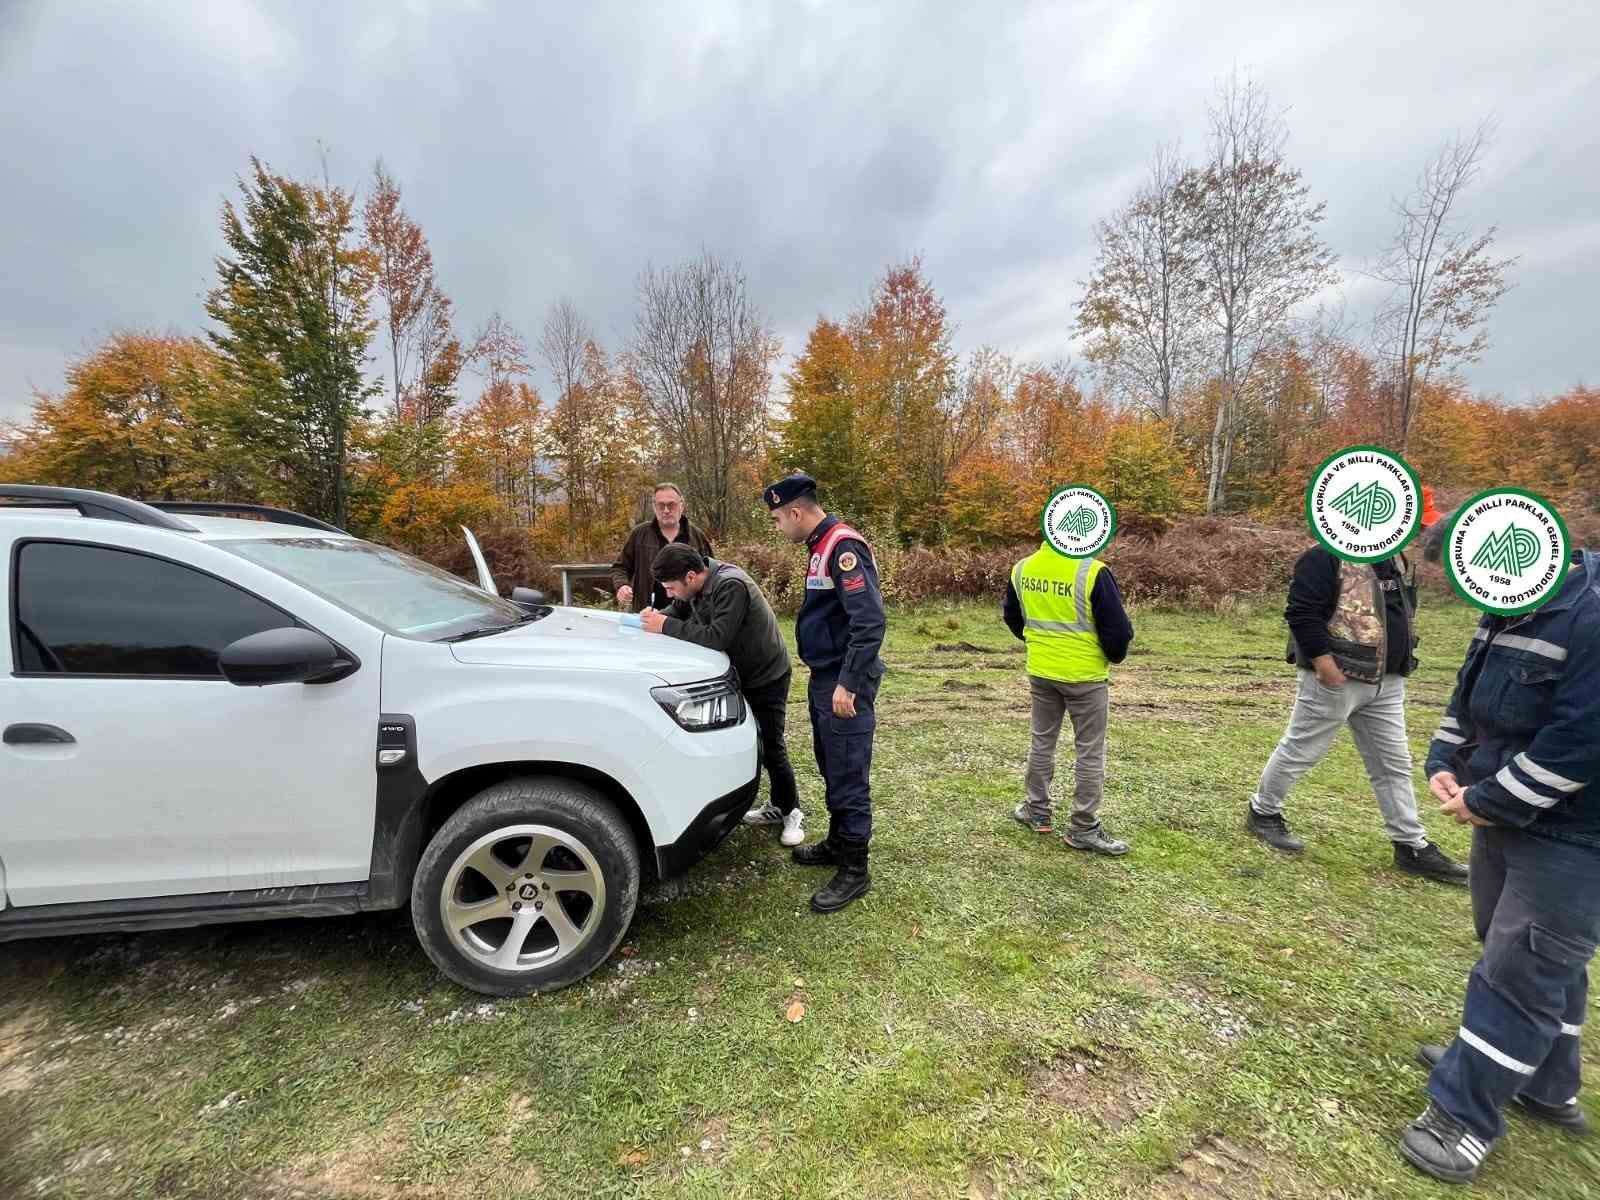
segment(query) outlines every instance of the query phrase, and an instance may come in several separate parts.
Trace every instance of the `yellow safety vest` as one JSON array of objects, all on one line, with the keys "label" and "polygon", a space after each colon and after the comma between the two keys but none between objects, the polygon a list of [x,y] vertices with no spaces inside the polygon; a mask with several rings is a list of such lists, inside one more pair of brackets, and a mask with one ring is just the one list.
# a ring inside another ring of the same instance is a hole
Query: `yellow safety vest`
[{"label": "yellow safety vest", "polygon": [[1043,544],[1039,550],[1014,566],[1011,579],[1025,619],[1026,667],[1028,674],[1063,682],[1087,682],[1108,680],[1110,665],[1099,642],[1089,601],[1095,581],[1105,565],[1095,558],[1072,559]]}]

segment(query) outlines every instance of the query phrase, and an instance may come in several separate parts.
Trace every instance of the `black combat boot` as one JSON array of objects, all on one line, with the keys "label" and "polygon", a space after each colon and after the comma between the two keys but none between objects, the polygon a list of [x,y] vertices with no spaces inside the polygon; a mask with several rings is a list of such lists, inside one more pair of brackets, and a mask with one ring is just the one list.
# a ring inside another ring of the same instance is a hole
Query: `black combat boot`
[{"label": "black combat boot", "polygon": [[815,912],[824,914],[838,911],[867,893],[870,887],[870,877],[868,873],[868,842],[839,838],[832,852],[838,868],[834,878],[811,898],[811,907]]},{"label": "black combat boot", "polygon": [[837,840],[834,831],[830,828],[828,835],[816,843],[795,847],[791,853],[792,861],[801,866],[832,866],[838,863],[835,850]]}]

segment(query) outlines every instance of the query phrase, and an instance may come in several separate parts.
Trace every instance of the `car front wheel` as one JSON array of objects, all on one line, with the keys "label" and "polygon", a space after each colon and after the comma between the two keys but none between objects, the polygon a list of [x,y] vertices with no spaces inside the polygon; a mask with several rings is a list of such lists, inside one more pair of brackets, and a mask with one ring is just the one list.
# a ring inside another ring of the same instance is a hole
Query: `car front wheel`
[{"label": "car front wheel", "polygon": [[464,986],[485,994],[513,996],[557,989],[585,978],[605,961],[624,937],[636,908],[640,877],[639,851],[628,825],[599,791],[565,779],[521,778],[503,781],[484,790],[454,813],[433,837],[420,859],[412,890],[413,921],[422,947],[443,973]]}]

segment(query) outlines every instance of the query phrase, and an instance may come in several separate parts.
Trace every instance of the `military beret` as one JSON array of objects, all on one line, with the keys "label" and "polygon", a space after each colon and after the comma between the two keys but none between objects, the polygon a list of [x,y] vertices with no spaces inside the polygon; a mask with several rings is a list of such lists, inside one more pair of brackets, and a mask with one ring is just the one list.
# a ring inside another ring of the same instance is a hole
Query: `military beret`
[{"label": "military beret", "polygon": [[815,494],[817,484],[815,479],[807,474],[798,471],[768,486],[763,490],[763,499],[769,509],[775,510],[798,499],[803,496]]}]

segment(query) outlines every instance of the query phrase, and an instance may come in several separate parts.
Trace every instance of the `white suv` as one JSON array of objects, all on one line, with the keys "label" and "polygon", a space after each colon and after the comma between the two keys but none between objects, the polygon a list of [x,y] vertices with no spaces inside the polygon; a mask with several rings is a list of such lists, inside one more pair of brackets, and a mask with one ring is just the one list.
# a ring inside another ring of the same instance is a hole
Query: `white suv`
[{"label": "white suv", "polygon": [[616,614],[506,601],[487,589],[298,514],[233,505],[147,504],[86,490],[0,485],[0,939],[345,913],[409,905],[423,949],[450,978],[481,992],[508,996],[559,987],[585,977],[611,954],[631,923],[643,874],[667,877],[686,869],[738,824],[757,790],[757,735],[724,654],[624,627]]}]

